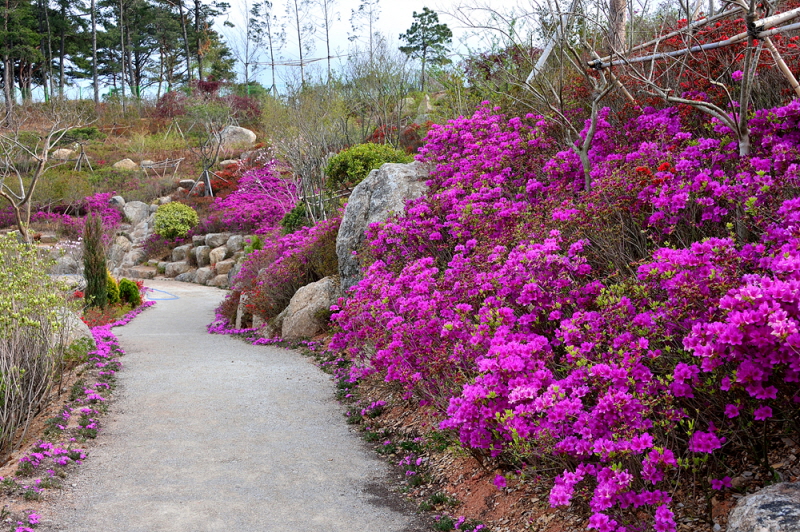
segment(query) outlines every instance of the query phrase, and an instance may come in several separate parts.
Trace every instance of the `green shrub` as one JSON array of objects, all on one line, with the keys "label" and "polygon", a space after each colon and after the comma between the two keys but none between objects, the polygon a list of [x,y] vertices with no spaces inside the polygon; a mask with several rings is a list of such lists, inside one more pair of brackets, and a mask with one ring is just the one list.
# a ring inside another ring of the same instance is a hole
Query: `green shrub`
[{"label": "green shrub", "polygon": [[388,145],[368,143],[352,147],[341,152],[330,159],[325,169],[327,177],[326,186],[331,189],[337,189],[342,186],[354,186],[366,178],[370,171],[377,169],[385,163],[408,163],[413,161],[413,157]]},{"label": "green shrub", "polygon": [[259,235],[254,235],[247,239],[244,248],[245,255],[248,255],[255,251],[262,250],[264,245],[263,241]]},{"label": "green shrub", "polygon": [[109,304],[115,304],[120,302],[120,291],[118,283],[107,269],[106,275],[107,289],[107,300]]},{"label": "green shrub", "polygon": [[85,298],[88,306],[94,306],[105,307],[108,299],[108,289],[105,250],[103,244],[103,233],[102,218],[98,215],[90,214],[85,219],[83,239],[84,276],[87,281],[87,287],[85,293]]},{"label": "green shrub", "polygon": [[0,235],[0,346],[0,420],[0,464],[5,461],[5,453],[16,436],[31,422],[34,414],[41,411],[56,382],[56,375],[61,367],[67,340],[64,325],[66,313],[72,312],[65,297],[66,288],[48,275],[54,261],[43,258],[35,247],[18,243],[16,234]]},{"label": "green shrub", "polygon": [[87,126],[89,127],[76,128],[69,131],[62,140],[62,145],[70,142],[90,140],[102,140],[106,138],[106,135],[100,131],[96,126]]},{"label": "green shrub", "polygon": [[155,214],[155,233],[165,238],[172,239],[185,237],[189,231],[199,223],[199,218],[196,212],[190,207],[184,204],[177,202],[172,202],[159,206]]},{"label": "green shrub", "polygon": [[120,299],[124,302],[130,304],[134,307],[141,305],[141,298],[138,287],[135,282],[125,278],[120,280],[119,285]]},{"label": "green shrub", "polygon": [[283,233],[286,234],[292,233],[299,229],[299,228],[309,226],[310,222],[307,216],[305,203],[301,202],[284,216],[280,223],[283,229]]}]

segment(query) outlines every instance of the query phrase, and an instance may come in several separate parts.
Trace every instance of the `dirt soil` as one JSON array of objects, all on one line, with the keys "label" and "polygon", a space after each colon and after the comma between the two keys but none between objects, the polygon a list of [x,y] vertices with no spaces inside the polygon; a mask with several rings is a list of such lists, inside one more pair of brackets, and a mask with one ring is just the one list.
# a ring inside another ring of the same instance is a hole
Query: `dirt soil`
[{"label": "dirt soil", "polygon": [[89,460],[72,471],[61,490],[46,490],[45,501],[23,503],[43,516],[37,530],[78,532],[231,531],[340,531],[365,530],[411,532],[426,530],[426,526],[400,498],[390,492],[389,467],[376,457],[342,421],[342,410],[333,397],[331,378],[297,352],[272,347],[252,346],[229,336],[210,335],[204,330],[223,294],[221,290],[170,281],[152,281],[147,284],[179,298],[161,301],[125,327],[114,329],[126,353],[112,404],[99,437],[89,448]]}]

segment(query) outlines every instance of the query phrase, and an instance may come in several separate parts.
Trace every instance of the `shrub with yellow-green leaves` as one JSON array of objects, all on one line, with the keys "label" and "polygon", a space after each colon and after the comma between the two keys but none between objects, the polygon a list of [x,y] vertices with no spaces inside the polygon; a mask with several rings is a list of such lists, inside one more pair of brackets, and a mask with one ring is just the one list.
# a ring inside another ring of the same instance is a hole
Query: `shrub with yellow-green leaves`
[{"label": "shrub with yellow-green leaves", "polygon": [[48,275],[53,261],[42,258],[35,248],[18,242],[14,234],[0,235],[0,304],[0,459],[14,442],[46,400],[55,382],[62,363],[67,335],[63,324],[66,313],[70,312],[65,294],[66,287]]}]

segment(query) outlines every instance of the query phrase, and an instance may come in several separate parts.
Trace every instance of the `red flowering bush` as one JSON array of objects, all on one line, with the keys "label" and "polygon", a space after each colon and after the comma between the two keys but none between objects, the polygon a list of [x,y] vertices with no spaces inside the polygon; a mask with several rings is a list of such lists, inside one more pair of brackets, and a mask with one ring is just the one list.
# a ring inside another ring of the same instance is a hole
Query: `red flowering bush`
[{"label": "red flowering bush", "polygon": [[772,435],[787,423],[799,424],[800,380],[798,291],[800,279],[800,204],[796,198],[800,176],[800,102],[756,113],[751,122],[753,155],[742,159],[724,128],[694,129],[674,109],[646,109],[624,126],[626,135],[616,134],[603,111],[589,155],[592,165],[592,190],[583,192],[582,166],[573,151],[557,151],[543,119],[532,115],[509,119],[485,105],[472,116],[433,127],[418,159],[435,166],[426,196],[408,203],[404,214],[369,228],[366,275],[333,317],[341,328],[331,347],[347,352],[355,363],[351,378],[375,372],[406,387],[408,397],[432,404],[442,417],[441,428],[455,430],[464,446],[516,469],[555,470],[550,505],[562,506],[579,497],[590,507],[589,528],[619,532],[634,524],[641,527],[645,509],[655,531],[676,531],[670,496],[685,470],[712,481],[709,489],[724,489],[730,466],[720,456],[731,451],[750,452],[760,462]]},{"label": "red flowering bush", "polygon": [[338,270],[335,248],[340,219],[324,221],[312,227],[303,227],[292,233],[280,236],[274,232],[261,249],[253,251],[248,257],[234,281],[232,291],[217,310],[217,319],[222,327],[233,322],[234,307],[231,302],[246,296],[248,310],[253,314],[258,315],[265,319],[272,319],[285,309],[292,297],[299,288],[328,276],[336,274]]}]

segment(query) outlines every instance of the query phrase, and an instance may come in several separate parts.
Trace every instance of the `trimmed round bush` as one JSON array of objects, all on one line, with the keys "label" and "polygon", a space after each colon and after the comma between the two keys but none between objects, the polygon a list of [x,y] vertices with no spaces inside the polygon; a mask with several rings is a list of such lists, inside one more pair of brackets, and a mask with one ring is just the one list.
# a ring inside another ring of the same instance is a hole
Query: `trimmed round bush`
[{"label": "trimmed round bush", "polygon": [[134,307],[137,307],[141,305],[141,296],[138,287],[135,282],[123,277],[119,283],[119,295],[121,300],[126,303],[130,304]]},{"label": "trimmed round bush", "polygon": [[177,202],[172,202],[159,206],[155,214],[155,233],[165,238],[172,239],[186,236],[190,230],[199,223],[199,218],[196,212],[190,207],[184,204]]},{"label": "trimmed round bush", "polygon": [[117,282],[108,270],[106,272],[107,299],[108,304],[115,304],[120,302],[120,290],[119,286]]},{"label": "trimmed round bush", "polygon": [[377,169],[385,163],[408,163],[414,161],[412,156],[389,145],[381,144],[367,143],[354,146],[341,152],[330,159],[325,169],[325,173],[328,177],[326,184],[328,188],[336,189],[342,186],[354,186],[363,180],[372,170]]}]

